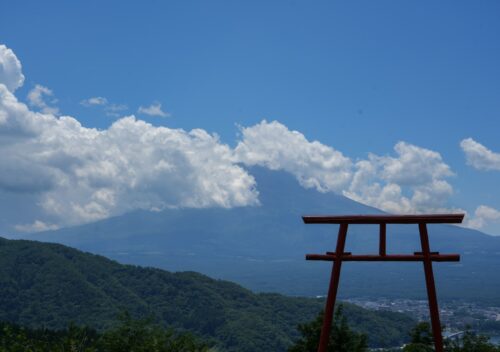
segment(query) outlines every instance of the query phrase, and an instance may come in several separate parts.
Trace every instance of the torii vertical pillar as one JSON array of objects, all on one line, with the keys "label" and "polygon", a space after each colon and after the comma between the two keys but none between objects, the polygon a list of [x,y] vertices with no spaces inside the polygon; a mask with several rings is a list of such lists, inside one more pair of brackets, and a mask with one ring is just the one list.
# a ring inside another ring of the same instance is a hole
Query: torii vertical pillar
[{"label": "torii vertical pillar", "polygon": [[[335,252],[326,252],[326,254],[306,254],[306,260],[324,260],[333,262],[329,288],[325,308],[325,312],[318,352],[326,352],[327,350],[341,271],[342,261],[419,261],[423,263],[424,269],[434,343],[436,352],[443,352],[443,343],[435,283],[432,266],[432,261],[441,262],[459,261],[461,257],[457,254],[439,254],[439,252],[431,252],[428,235],[427,224],[448,223],[461,223],[465,214],[433,214],[429,215],[354,215],[332,216],[302,216],[305,224],[340,224],[339,229],[336,248]],[[386,250],[386,224],[418,224],[421,244],[421,252],[415,252],[411,254],[395,254],[387,255]],[[344,251],[349,224],[376,224],[380,225],[379,238],[379,253],[375,255],[371,254],[365,255],[353,255]]]}]

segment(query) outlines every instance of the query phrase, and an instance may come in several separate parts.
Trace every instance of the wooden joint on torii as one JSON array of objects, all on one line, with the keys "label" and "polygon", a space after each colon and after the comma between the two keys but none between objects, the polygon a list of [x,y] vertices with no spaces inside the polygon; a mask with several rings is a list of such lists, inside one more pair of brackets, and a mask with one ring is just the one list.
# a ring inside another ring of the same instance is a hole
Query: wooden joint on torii
[{"label": "wooden joint on torii", "polygon": [[[433,271],[431,262],[457,262],[461,257],[457,254],[441,254],[437,252],[431,252],[428,237],[427,224],[443,224],[462,223],[465,214],[429,214],[425,215],[356,215],[322,216],[303,216],[302,218],[305,224],[339,224],[339,230],[335,252],[326,252],[326,254],[306,254],[306,260],[333,261],[330,283],[325,307],[325,311],[318,352],[326,352],[333,318],[333,312],[337,294],[342,262],[347,261],[408,261],[423,262],[424,269],[434,343],[436,352],[443,352],[443,343]],[[421,252],[415,252],[411,254],[387,254],[386,247],[386,236],[387,224],[418,224],[421,244]],[[356,255],[344,251],[348,228],[349,224],[379,224],[379,253]]]}]

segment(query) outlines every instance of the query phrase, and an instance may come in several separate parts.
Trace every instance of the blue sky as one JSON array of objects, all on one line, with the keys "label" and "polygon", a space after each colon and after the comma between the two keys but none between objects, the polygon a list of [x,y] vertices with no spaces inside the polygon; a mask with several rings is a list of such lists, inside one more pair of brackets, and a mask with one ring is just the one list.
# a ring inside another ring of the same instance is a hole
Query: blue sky
[{"label": "blue sky", "polygon": [[[392,175],[405,155],[421,160],[423,167],[438,168],[444,163],[450,170],[419,178],[440,182],[444,181],[451,187],[441,204],[398,205],[401,210],[435,211],[442,209],[462,209],[472,216],[481,205],[481,230],[500,235],[500,191],[498,185],[500,174],[500,39],[500,3],[496,1],[232,1],[62,2],[18,1],[0,5],[0,42],[12,51],[22,65],[24,84],[14,91],[18,101],[27,104],[31,110],[72,116],[85,127],[94,127],[104,131],[123,116],[132,115],[153,125],[185,130],[199,129],[220,135],[220,144],[238,149],[238,161],[249,164],[258,163],[292,172],[307,187],[350,194],[352,198],[373,204],[379,193],[353,188],[351,180],[339,185],[325,176],[330,166],[307,165],[303,160],[310,153],[322,153],[309,143],[315,141],[342,153],[352,165],[344,165],[352,178],[360,168],[357,162],[368,160],[379,169],[371,182],[401,186],[407,198],[411,198],[418,187],[432,193],[427,184]],[[272,160],[255,157],[254,153],[278,150],[279,146],[262,146],[262,141],[253,134],[259,132],[271,136],[277,132],[286,145],[289,131],[299,131],[307,141],[297,140],[295,155]],[[61,223],[56,216],[47,214],[47,204],[42,211],[36,208],[22,219],[3,216],[0,231],[37,221],[62,227],[80,222]],[[4,191],[1,209],[15,201],[24,207],[51,187],[33,193]],[[238,196],[222,200],[220,194],[200,203],[184,200],[167,204],[185,206],[240,205]],[[10,164],[3,169],[15,174],[24,171]],[[101,97],[100,104],[85,103],[85,99]],[[142,199],[137,207],[156,207]],[[401,155],[394,149],[398,142],[403,142]],[[248,191],[243,198],[252,204],[253,196]],[[430,156],[422,150],[439,153],[440,159]],[[121,209],[105,213],[113,215],[131,209]],[[165,190],[165,197],[180,199]],[[17,157],[30,159],[19,150]],[[459,144],[470,137],[474,142]],[[226,190],[218,183],[214,188]]]}]

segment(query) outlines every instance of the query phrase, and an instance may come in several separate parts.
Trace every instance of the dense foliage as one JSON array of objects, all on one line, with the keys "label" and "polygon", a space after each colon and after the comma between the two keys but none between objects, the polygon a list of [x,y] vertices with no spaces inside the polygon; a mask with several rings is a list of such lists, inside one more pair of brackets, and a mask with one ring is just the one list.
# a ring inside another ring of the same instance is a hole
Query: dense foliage
[{"label": "dense foliage", "polygon": [[[0,320],[14,323],[33,328],[65,329],[70,322],[80,326],[90,326],[100,332],[115,327],[117,314],[127,310],[133,318],[152,317],[156,323],[173,328],[178,332],[190,331],[204,339],[213,339],[219,348],[228,351],[285,351],[299,335],[295,327],[314,318],[323,306],[323,300],[284,296],[276,294],[256,294],[235,284],[226,281],[214,280],[194,272],[172,273],[157,269],[123,265],[100,256],[85,253],[60,245],[26,241],[0,240]],[[369,311],[346,303],[344,310],[354,331],[367,332],[369,344],[373,346],[392,346],[402,344],[407,338],[407,333],[415,323],[403,314]]]},{"label": "dense foliage", "polygon": [[187,333],[180,334],[170,329],[165,329],[147,320],[133,320],[126,314],[116,327],[103,332],[98,332],[88,328],[71,325],[66,329],[61,330],[35,329],[24,328],[10,323],[0,323],[0,352],[64,352],[68,351],[75,352],[137,352],[200,352],[217,351],[210,348],[209,344],[201,341],[192,335]]},{"label": "dense foliage", "polygon": [[[333,323],[331,329],[329,341],[327,349],[328,352],[364,352],[368,351],[367,338],[366,334],[357,333],[351,330],[347,323],[347,319],[343,314],[343,308],[340,304],[336,310]],[[309,323],[299,325],[298,328],[301,334],[301,338],[289,350],[289,352],[316,352],[319,343],[321,330],[323,322],[324,315],[322,311],[316,319]]]},{"label": "dense foliage", "polygon": [[446,352],[500,352],[500,347],[497,347],[488,342],[488,337],[480,335],[475,334],[469,331],[466,331],[463,337],[455,341],[450,341],[447,345],[445,349]]},{"label": "dense foliage", "polygon": [[[476,334],[468,330],[467,330],[461,338],[450,340],[448,339],[444,341],[444,348],[445,352],[500,352],[500,348],[488,342],[488,337]],[[421,322],[414,327],[411,332],[411,342],[403,348],[403,352],[434,352],[433,337],[430,324],[426,322]]]}]

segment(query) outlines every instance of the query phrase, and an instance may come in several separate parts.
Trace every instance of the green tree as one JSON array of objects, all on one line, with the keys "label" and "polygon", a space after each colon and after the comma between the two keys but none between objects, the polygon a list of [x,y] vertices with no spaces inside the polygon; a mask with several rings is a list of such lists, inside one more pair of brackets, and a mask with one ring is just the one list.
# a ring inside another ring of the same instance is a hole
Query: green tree
[{"label": "green tree", "polygon": [[411,338],[411,343],[405,346],[403,350],[405,352],[431,352],[434,350],[433,345],[434,341],[430,326],[430,324],[426,322],[420,322],[413,328],[410,334]]},{"label": "green tree", "polygon": [[[366,335],[354,332],[349,328],[347,319],[343,314],[343,308],[340,304],[335,313],[334,320],[330,333],[330,337],[327,349],[328,352],[363,352],[368,351],[367,344],[367,339]],[[308,323],[299,325],[298,329],[302,336],[289,350],[289,352],[315,352],[318,346],[325,312],[321,312],[316,319]]]},{"label": "green tree", "polygon": [[500,352],[500,348],[495,346],[488,342],[489,338],[483,335],[475,334],[469,330],[467,330],[462,338],[455,341],[447,341],[446,348],[445,347],[446,352]]},{"label": "green tree", "polygon": [[[500,352],[500,348],[496,347],[488,342],[489,338],[483,335],[475,334],[469,330],[467,330],[462,338],[460,338],[454,341],[446,340],[444,342],[444,350],[447,352]],[[403,350],[405,352],[430,352],[434,351],[433,343],[433,338],[430,327],[430,324],[425,322],[421,322],[414,327],[410,333],[411,339],[411,343],[405,346]]]}]

